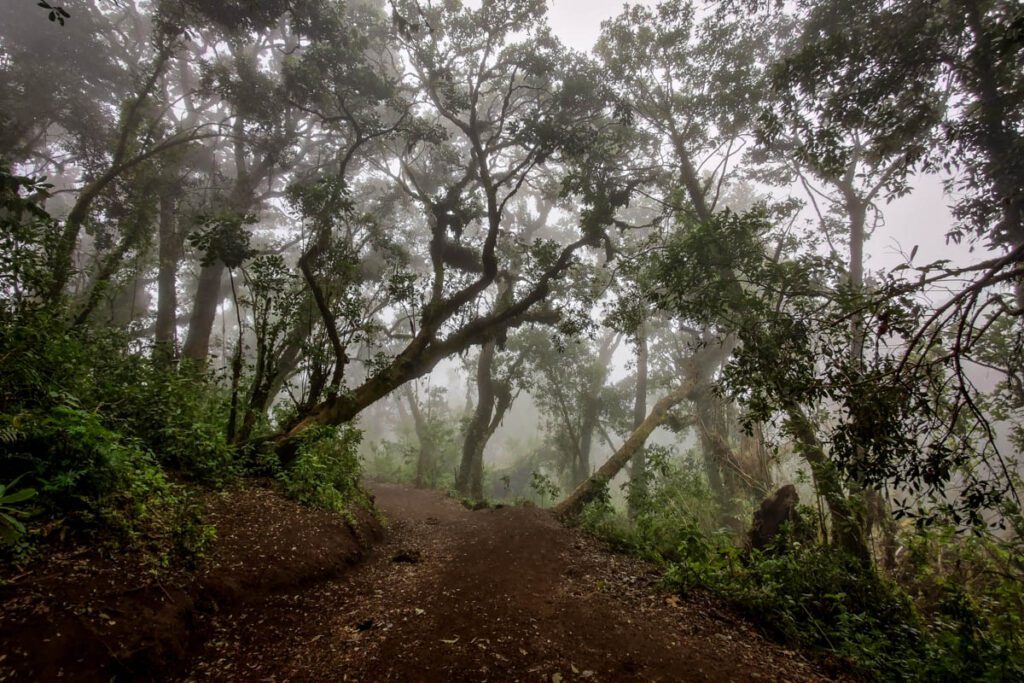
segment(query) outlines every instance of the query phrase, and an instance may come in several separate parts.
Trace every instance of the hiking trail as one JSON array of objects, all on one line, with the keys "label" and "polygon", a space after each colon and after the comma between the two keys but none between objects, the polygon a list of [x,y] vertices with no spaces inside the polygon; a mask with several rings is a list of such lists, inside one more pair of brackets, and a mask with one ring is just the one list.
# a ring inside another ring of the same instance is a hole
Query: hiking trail
[{"label": "hiking trail", "polygon": [[666,680],[705,681],[742,680],[814,681],[827,679],[821,669],[800,654],[765,639],[753,626],[701,596],[682,598],[660,589],[656,568],[640,560],[608,552],[598,541],[560,525],[548,512],[537,508],[509,507],[472,511],[437,492],[389,484],[369,485],[388,523],[385,538],[364,562],[338,578],[277,593],[258,603],[211,617],[209,637],[188,667],[187,680],[362,681],[567,681]]}]

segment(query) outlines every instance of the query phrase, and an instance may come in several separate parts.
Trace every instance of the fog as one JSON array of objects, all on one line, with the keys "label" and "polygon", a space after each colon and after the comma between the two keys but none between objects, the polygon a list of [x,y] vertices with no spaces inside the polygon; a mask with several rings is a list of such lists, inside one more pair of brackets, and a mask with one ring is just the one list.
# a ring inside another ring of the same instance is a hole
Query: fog
[{"label": "fog", "polygon": [[766,2],[741,0],[0,0],[0,680],[800,680],[1020,680],[1024,665],[1024,134],[1024,10],[1019,0]]}]

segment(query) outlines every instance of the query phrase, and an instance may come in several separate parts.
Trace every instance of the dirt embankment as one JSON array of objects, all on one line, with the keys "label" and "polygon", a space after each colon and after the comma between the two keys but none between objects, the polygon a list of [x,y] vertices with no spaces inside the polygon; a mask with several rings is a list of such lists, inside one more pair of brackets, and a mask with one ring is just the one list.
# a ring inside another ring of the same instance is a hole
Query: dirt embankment
[{"label": "dirt embankment", "polygon": [[135,566],[84,550],[63,555],[49,566],[38,566],[0,592],[0,668],[10,680],[68,680],[307,681],[742,681],[752,680],[813,682],[834,679],[836,673],[799,653],[765,639],[753,625],[708,596],[681,597],[663,590],[656,566],[607,551],[598,541],[558,524],[549,512],[533,508],[468,510],[439,493],[391,485],[371,486],[388,531],[369,553],[364,550],[380,530],[369,517],[350,527],[340,516],[304,509],[262,487],[210,498],[211,519],[219,526],[219,540],[204,570],[157,582]]},{"label": "dirt embankment", "polygon": [[369,512],[359,512],[348,522],[340,515],[303,507],[278,495],[271,482],[248,484],[230,492],[206,495],[207,521],[217,527],[217,538],[199,570],[191,572],[156,571],[139,556],[108,552],[99,547],[83,546],[58,551],[27,567],[6,572],[0,585],[0,680],[57,680],[93,681],[164,679],[184,665],[206,636],[212,615],[228,613],[287,588],[302,588],[337,576],[364,557],[369,546],[381,536],[381,526]]}]

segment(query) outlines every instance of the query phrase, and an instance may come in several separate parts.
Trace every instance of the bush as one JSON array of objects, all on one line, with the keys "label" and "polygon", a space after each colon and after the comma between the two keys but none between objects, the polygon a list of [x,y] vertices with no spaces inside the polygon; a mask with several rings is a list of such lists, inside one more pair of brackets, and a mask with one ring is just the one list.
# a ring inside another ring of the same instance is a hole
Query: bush
[{"label": "bush", "polygon": [[202,525],[197,503],[180,487],[169,482],[151,453],[137,441],[125,437],[105,427],[95,413],[66,406],[56,406],[51,409],[21,413],[14,420],[2,415],[6,432],[16,434],[17,438],[2,444],[2,458],[5,468],[12,468],[19,462],[26,479],[34,482],[39,491],[38,504],[46,516],[79,529],[100,527],[112,530],[132,542],[140,542],[168,562],[177,559],[191,560],[203,551],[213,532]]},{"label": "bush", "polygon": [[651,464],[656,466],[657,476],[649,478],[647,489],[641,495],[631,489],[628,496],[634,503],[634,517],[630,519],[616,513],[607,489],[594,501],[585,507],[579,519],[580,524],[592,533],[605,539],[618,549],[634,553],[658,562],[672,562],[703,554],[704,546],[728,547],[732,544],[727,533],[718,526],[718,514],[713,495],[698,469],[685,460],[652,460]]},{"label": "bush", "polygon": [[163,467],[172,466],[189,479],[222,484],[235,470],[233,450],[226,445],[219,426],[210,422],[212,394],[205,384],[158,368],[147,357],[131,350],[127,339],[115,331],[69,332],[64,321],[44,311],[30,311],[17,315],[0,314],[0,437],[0,481],[20,476],[40,493],[34,502],[42,517],[81,528],[108,527],[135,540],[145,540],[164,554],[183,556],[200,551],[210,533],[197,520],[196,504],[168,480]]},{"label": "bush", "polygon": [[684,465],[671,465],[653,480],[633,519],[615,511],[607,494],[584,507],[579,524],[619,549],[645,556],[663,566],[666,582],[679,591],[708,590],[739,608],[779,641],[823,651],[848,662],[865,677],[887,681],[1004,681],[1024,679],[1024,634],[1021,629],[1024,610],[1024,591],[1020,579],[1020,551],[1007,541],[955,535],[954,530],[913,531],[903,542],[909,549],[898,584],[832,547],[800,542],[799,529],[785,528],[773,545],[762,552],[741,550],[734,535],[715,528],[716,509],[704,482]]},{"label": "bush", "polygon": [[1005,509],[1002,518],[1012,529],[1007,537],[994,537],[984,534],[963,535],[951,526],[935,526],[905,534],[902,540],[907,550],[898,569],[898,575],[925,617],[930,637],[928,653],[929,675],[935,680],[1024,680],[1024,561],[1024,541],[1021,537],[1021,516],[1013,509]]},{"label": "bush", "polygon": [[833,548],[819,545],[796,546],[774,553],[754,553],[742,563],[732,563],[727,570],[716,571],[708,576],[714,590],[740,606],[776,636],[787,642],[824,650],[853,662],[866,671],[895,681],[913,672],[912,662],[922,645],[921,623],[907,595],[882,578],[872,569]]},{"label": "bush", "polygon": [[369,500],[359,485],[360,469],[357,453],[362,437],[362,432],[350,424],[337,427],[313,427],[304,432],[295,462],[280,472],[278,476],[286,494],[304,504],[344,513],[354,504],[369,506]]},{"label": "bush", "polygon": [[225,412],[226,398],[206,376],[193,372],[174,373],[157,368],[146,359],[132,358],[133,363],[121,365],[125,374],[120,385],[125,400],[108,411],[108,418],[119,423],[123,430],[136,436],[155,454],[161,464],[196,482],[219,488],[235,478],[242,472],[237,450],[227,442],[225,426],[220,418]]},{"label": "bush", "polygon": [[381,440],[370,445],[361,458],[365,473],[370,479],[391,483],[411,483],[415,480],[416,460],[419,448],[412,444],[386,440]]}]

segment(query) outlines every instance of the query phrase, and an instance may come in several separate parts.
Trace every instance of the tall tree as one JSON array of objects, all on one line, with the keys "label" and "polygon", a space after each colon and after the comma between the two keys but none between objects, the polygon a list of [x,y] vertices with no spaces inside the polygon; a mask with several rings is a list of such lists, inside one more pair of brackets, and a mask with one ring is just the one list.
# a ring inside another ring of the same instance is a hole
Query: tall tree
[{"label": "tall tree", "polygon": [[[423,123],[400,150],[400,166],[382,165],[381,172],[388,173],[425,211],[429,276],[423,280],[413,339],[393,358],[350,391],[325,399],[277,440],[283,447],[311,424],[336,424],[346,421],[405,382],[428,372],[443,358],[492,338],[498,331],[526,323],[553,291],[556,281],[573,265],[577,250],[603,242],[607,201],[614,178],[595,191],[593,179],[580,179],[577,190],[593,208],[586,212],[580,236],[565,246],[539,241],[531,245],[517,244],[517,234],[504,229],[506,207],[530,178],[539,176],[541,164],[571,164],[578,158],[597,159],[617,137],[617,123],[611,119],[594,70],[588,62],[562,49],[544,25],[544,2],[486,3],[477,11],[452,7],[424,9],[414,2],[395,4],[395,31],[421,106]],[[506,307],[480,315],[473,312],[487,291],[496,285],[505,252],[524,260],[524,274]],[[617,194],[613,202],[624,203],[629,195]]]}]

